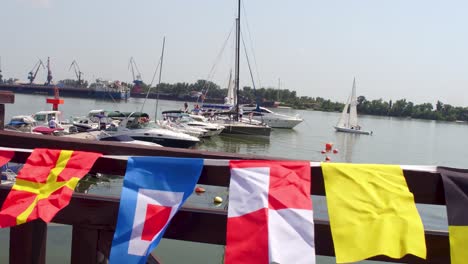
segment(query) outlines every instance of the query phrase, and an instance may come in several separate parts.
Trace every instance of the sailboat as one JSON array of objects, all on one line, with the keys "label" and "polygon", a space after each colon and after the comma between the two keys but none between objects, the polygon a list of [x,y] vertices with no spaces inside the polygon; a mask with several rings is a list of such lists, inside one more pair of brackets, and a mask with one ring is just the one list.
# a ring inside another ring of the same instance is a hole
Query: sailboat
[{"label": "sailboat", "polygon": [[341,116],[337,124],[334,128],[339,132],[343,132],[359,134],[368,134],[366,135],[372,134],[372,132],[361,130],[359,123],[358,125],[357,108],[356,88],[355,77],[353,80],[352,92],[346,103]]},{"label": "sailboat", "polygon": [[229,134],[247,136],[256,136],[269,137],[271,133],[271,127],[264,124],[253,124],[242,122],[241,111],[241,107],[239,104],[239,80],[240,70],[239,72],[240,64],[240,37],[241,39],[240,28],[241,0],[238,0],[238,16],[236,19],[236,34],[235,65],[235,73],[234,82],[232,83],[230,78],[227,97],[225,99],[225,106],[229,106],[230,110],[227,114],[234,114],[234,120],[228,119],[213,121],[220,123],[225,127],[221,134]]}]

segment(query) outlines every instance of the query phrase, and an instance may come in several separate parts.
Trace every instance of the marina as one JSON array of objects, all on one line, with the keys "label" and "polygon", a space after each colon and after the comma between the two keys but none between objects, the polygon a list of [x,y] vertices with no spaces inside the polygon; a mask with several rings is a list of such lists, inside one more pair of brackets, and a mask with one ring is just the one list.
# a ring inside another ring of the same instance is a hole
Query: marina
[{"label": "marina", "polygon": [[468,236],[468,147],[468,109],[463,87],[467,87],[465,58],[468,39],[463,38],[466,3],[400,2],[319,2],[301,1],[286,4],[275,1],[203,1],[178,3],[170,1],[116,2],[107,0],[88,2],[36,1],[11,1],[5,4],[2,31],[6,41],[0,42],[0,161],[0,263],[29,264],[109,264],[127,263],[150,264],[187,263],[241,264],[426,263],[466,263]]},{"label": "marina", "polygon": [[[326,157],[320,151],[325,142],[333,142],[335,148],[340,150],[338,154],[327,154],[335,161],[340,161],[357,163],[362,162],[389,163],[398,164],[433,165],[439,163],[451,149],[455,149],[458,142],[447,142],[424,147],[422,143],[431,140],[438,141],[433,137],[439,133],[449,133],[456,135],[465,132],[466,124],[361,116],[362,125],[371,126],[376,129],[373,136],[362,136],[353,134],[329,132],[340,114],[311,111],[299,111],[287,109],[288,114],[299,114],[304,117],[304,122],[291,130],[279,129],[273,129],[270,137],[265,139],[252,137],[242,138],[219,135],[206,140],[196,145],[194,149],[211,151],[202,153],[208,158],[217,157],[221,151],[233,154],[221,154],[220,158],[256,157],[251,155],[259,154],[275,157],[321,161]],[[94,109],[117,109],[123,112],[139,109],[142,101],[138,99],[130,100],[124,103],[117,103],[85,99],[63,98],[66,103],[60,107],[65,118],[68,114],[80,116],[89,111],[88,107],[92,105]],[[443,209],[419,205],[424,223],[433,230],[446,231],[446,221]],[[29,140],[21,139],[23,147],[29,148],[51,144],[64,144],[63,148],[76,148],[75,139],[68,139],[52,136],[33,135]],[[15,103],[6,107],[6,115],[10,116],[15,115],[28,109],[32,112],[39,109],[32,109],[28,102],[33,98],[45,102],[46,97],[27,95],[17,95],[15,99]],[[117,178],[109,183],[103,182],[92,185],[87,189],[87,193],[97,193],[112,196],[117,194],[122,181]],[[195,250],[188,259],[199,258],[200,262],[204,261],[217,262],[222,256],[223,248],[193,244],[193,247],[206,251],[214,251],[210,254],[201,257]],[[177,261],[172,251],[187,244],[166,240],[155,254],[162,257],[170,263]],[[444,163],[448,166],[461,167],[467,166],[462,149],[458,149],[457,155],[453,155],[450,160],[444,159]],[[128,147],[130,151],[113,149],[112,145],[117,143],[104,142],[108,153],[140,155],[144,153],[134,147]],[[318,196],[314,196],[314,203],[316,208],[316,220],[326,218],[326,210],[324,200]],[[401,127],[411,127],[413,132],[419,129],[433,131],[432,133],[426,133],[424,137],[410,133],[402,137]],[[183,105],[183,102],[166,101],[162,100],[158,105],[163,109],[175,109]],[[206,206],[208,201],[202,202],[194,198],[187,203],[196,206]],[[219,195],[226,192],[224,189],[210,189],[209,195]],[[50,258],[62,259],[67,258],[67,254],[52,254]],[[193,155],[192,150],[183,151],[178,150],[177,155]],[[317,258],[325,263],[333,263],[326,256]],[[14,138],[9,138],[4,134],[4,142],[12,142],[16,146]],[[161,149],[160,155],[173,155],[169,149],[165,151]],[[221,184],[217,182],[201,181],[200,183],[215,185]],[[87,141],[79,144],[100,144]],[[104,170],[105,173],[120,174],[115,171],[111,172]],[[244,153],[248,156],[239,156],[235,153]],[[51,107],[44,103],[43,110]],[[207,242],[206,237],[202,240],[194,240],[200,242]],[[320,254],[329,254],[317,249]],[[399,151],[399,146],[406,151]],[[174,238],[182,239],[176,235]],[[313,176],[318,173],[313,171]],[[314,133],[309,132],[314,129]]]}]

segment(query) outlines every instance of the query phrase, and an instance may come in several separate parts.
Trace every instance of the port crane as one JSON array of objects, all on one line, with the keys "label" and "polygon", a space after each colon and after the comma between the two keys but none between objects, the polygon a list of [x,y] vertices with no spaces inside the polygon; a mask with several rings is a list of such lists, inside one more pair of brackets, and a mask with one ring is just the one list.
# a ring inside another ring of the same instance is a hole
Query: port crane
[{"label": "port crane", "polygon": [[[141,76],[141,74],[139,70],[133,57],[130,58],[128,69],[129,68],[131,71],[134,85],[132,88],[131,92],[134,93],[141,93],[142,91],[142,86],[143,82]],[[136,71],[136,75],[135,73]]]},{"label": "port crane", "polygon": [[[139,70],[133,57],[130,58],[130,59],[128,68],[130,69],[132,73],[133,83],[137,85],[138,84],[142,84],[143,82],[141,76],[141,74]],[[136,74],[135,76],[135,72],[136,70]]]},{"label": "port crane", "polygon": [[82,84],[82,80],[81,77],[83,74],[83,72],[81,72],[77,62],[75,61],[77,60],[73,60],[73,61],[70,66],[69,71],[73,68],[73,69],[78,80],[78,85],[81,85]]},{"label": "port crane", "polygon": [[30,72],[28,74],[28,78],[30,82],[31,85],[34,81],[41,66],[42,66],[43,69],[45,69],[45,67],[42,61],[42,60],[39,59],[39,60],[34,66]]}]

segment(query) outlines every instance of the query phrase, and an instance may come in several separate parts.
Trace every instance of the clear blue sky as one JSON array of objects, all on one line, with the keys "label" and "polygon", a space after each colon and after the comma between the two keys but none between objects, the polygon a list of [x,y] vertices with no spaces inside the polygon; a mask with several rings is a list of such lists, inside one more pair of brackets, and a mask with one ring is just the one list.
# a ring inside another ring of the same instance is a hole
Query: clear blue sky
[{"label": "clear blue sky", "polygon": [[[343,102],[350,92],[353,76],[357,78],[357,92],[369,99],[393,99],[406,98],[417,103],[428,102],[435,103],[438,98],[445,103],[468,106],[468,55],[468,1],[399,0],[340,0],[317,1],[313,0],[252,0],[243,2],[253,45],[245,38],[249,47],[253,46],[262,86],[276,87],[281,77],[282,87],[297,91],[298,95],[319,96]],[[0,0],[0,52],[4,76],[26,80],[27,74],[38,59],[51,57],[55,81],[75,76],[68,68],[71,62],[76,58],[88,81],[96,78],[131,81],[132,77],[127,67],[129,58],[134,57],[145,81],[149,82],[160,54],[163,36],[167,37],[163,82],[190,82],[207,78],[236,17],[236,0],[135,0]],[[212,80],[225,88],[232,61],[232,40],[219,62]],[[242,60],[241,85],[251,85],[245,59]],[[247,37],[247,26],[243,23],[243,32]],[[38,81],[46,80],[43,71]]]}]

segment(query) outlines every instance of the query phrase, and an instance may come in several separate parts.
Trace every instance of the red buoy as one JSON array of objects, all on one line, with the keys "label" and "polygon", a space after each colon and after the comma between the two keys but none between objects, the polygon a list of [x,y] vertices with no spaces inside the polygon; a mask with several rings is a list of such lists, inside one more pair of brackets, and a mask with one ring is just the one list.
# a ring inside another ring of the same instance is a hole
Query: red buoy
[{"label": "red buoy", "polygon": [[325,149],[327,152],[332,150],[333,143],[326,143],[325,145]]},{"label": "red buoy", "polygon": [[339,153],[338,152],[338,149],[334,149],[333,152],[335,154]]}]

